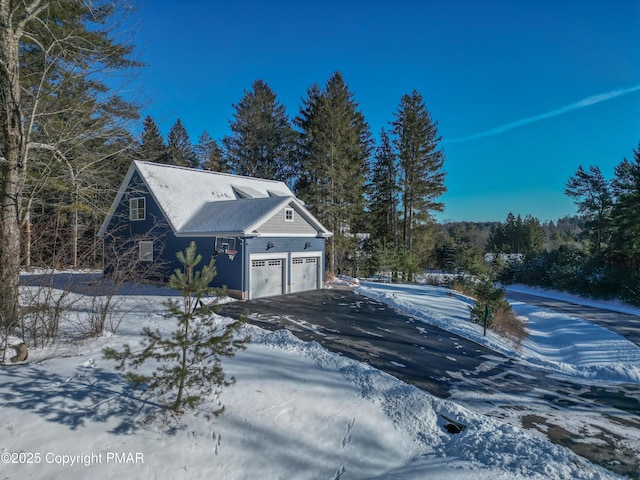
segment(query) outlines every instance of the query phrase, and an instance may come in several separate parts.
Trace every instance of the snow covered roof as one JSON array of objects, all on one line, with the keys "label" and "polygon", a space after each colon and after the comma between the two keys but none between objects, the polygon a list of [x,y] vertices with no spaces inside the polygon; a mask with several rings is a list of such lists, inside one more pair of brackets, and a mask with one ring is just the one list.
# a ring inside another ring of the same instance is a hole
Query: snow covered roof
[{"label": "snow covered roof", "polygon": [[215,231],[219,233],[233,234],[238,233],[250,233],[252,225],[259,224],[275,210],[281,208],[290,201],[291,197],[272,197],[270,198],[261,198],[241,199],[234,201],[226,201],[210,202],[203,205],[183,227],[181,233],[199,234]]},{"label": "snow covered roof", "polygon": [[228,174],[142,161],[133,161],[98,235],[102,237],[133,175],[137,171],[176,235],[216,233],[239,234],[249,234],[287,203],[296,208],[316,229],[319,235],[330,236],[330,232],[305,208],[303,204],[283,182]]}]

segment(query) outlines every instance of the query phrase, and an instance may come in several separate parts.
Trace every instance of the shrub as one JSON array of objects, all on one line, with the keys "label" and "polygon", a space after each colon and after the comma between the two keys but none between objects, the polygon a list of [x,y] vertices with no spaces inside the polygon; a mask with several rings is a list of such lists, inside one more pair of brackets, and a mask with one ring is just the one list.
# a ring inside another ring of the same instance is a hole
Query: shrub
[{"label": "shrub", "polygon": [[510,310],[499,310],[495,312],[492,325],[492,329],[501,336],[509,338],[519,346],[527,338],[528,334],[526,328],[526,324],[521,318],[517,317],[513,311],[509,309]]},{"label": "shrub", "polygon": [[476,303],[469,307],[470,320],[483,326],[487,315],[487,326],[500,335],[508,338],[519,344],[528,336],[525,323],[515,315],[505,296],[505,290],[494,286],[489,278],[473,279],[465,277],[457,277],[453,285],[454,289],[475,299]]}]

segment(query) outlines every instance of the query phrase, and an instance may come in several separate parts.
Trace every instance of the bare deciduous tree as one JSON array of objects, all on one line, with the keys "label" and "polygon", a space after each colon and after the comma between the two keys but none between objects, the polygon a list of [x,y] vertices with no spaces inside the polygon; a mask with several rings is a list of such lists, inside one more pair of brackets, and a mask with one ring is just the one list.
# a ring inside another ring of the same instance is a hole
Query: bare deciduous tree
[{"label": "bare deciduous tree", "polygon": [[[24,193],[28,182],[31,159],[35,152],[47,153],[39,157],[75,166],[70,168],[72,185],[79,186],[77,174],[87,165],[116,157],[123,131],[114,125],[113,118],[130,118],[136,114],[125,101],[110,94],[106,85],[98,76],[137,65],[130,58],[132,47],[114,40],[111,28],[123,11],[124,3],[104,0],[0,0],[0,322],[6,329],[18,323],[18,286],[21,261],[21,227],[28,224],[35,190],[31,189],[25,201]],[[95,152],[89,159],[82,157],[88,152]],[[111,142],[112,149],[103,148],[107,141]]]}]

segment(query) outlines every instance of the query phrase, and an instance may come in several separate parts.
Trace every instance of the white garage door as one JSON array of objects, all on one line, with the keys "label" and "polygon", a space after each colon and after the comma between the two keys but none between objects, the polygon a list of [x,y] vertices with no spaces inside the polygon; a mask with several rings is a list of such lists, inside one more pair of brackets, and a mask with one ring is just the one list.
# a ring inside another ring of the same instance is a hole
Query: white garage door
[{"label": "white garage door", "polygon": [[295,292],[311,290],[318,288],[318,275],[319,257],[305,257],[301,258],[292,258],[291,279],[291,291]]},{"label": "white garage door", "polygon": [[251,299],[275,295],[279,295],[283,293],[283,268],[285,263],[284,259],[267,259],[263,260],[251,260],[250,283],[250,297]]}]

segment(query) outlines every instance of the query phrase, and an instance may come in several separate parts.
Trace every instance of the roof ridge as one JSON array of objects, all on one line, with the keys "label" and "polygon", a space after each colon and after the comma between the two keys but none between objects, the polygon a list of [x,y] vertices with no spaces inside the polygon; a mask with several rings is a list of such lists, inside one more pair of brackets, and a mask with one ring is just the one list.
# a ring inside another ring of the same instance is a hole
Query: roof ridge
[{"label": "roof ridge", "polygon": [[152,162],[144,160],[134,160],[135,163],[148,165],[156,167],[160,167],[177,169],[195,172],[195,173],[199,173],[217,175],[256,181],[269,182],[282,184],[286,185],[284,181],[259,177],[253,177],[245,175],[240,175],[231,173],[214,171],[182,166]]}]

